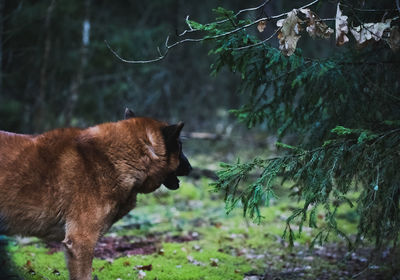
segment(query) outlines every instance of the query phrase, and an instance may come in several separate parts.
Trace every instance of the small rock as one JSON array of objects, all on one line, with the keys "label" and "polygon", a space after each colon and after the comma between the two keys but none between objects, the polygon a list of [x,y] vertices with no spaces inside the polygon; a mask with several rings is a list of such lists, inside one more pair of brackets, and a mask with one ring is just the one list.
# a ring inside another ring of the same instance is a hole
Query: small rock
[{"label": "small rock", "polygon": [[201,262],[196,260],[191,256],[189,256],[191,255],[187,256],[187,260],[194,265],[199,266],[205,266],[205,264]]},{"label": "small rock", "polygon": [[258,276],[247,276],[242,279],[244,280],[258,280],[262,279]]},{"label": "small rock", "polygon": [[144,271],[140,270],[139,269],[138,275],[138,279],[145,279],[143,278],[147,275],[146,274]]},{"label": "small rock", "polygon": [[202,248],[198,245],[197,244],[193,246],[193,249],[197,251],[200,251]]}]

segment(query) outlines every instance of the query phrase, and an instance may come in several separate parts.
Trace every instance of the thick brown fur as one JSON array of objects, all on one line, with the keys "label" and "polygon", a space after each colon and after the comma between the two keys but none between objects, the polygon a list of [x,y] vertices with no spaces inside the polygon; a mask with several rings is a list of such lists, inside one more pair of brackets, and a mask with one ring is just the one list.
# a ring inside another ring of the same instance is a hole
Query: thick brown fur
[{"label": "thick brown fur", "polygon": [[[71,128],[54,130],[37,136],[16,134],[0,131],[0,234],[34,236],[47,240],[61,241],[64,245],[70,279],[81,280],[91,280],[93,252],[97,239],[109,229],[111,225],[135,207],[137,193],[148,193],[157,189],[170,174],[174,174],[180,165],[181,153],[180,149],[169,149],[164,131],[168,124],[151,119],[136,117],[113,123],[105,123],[86,129]],[[187,161],[186,171],[182,175],[186,175],[191,168]],[[173,146],[176,141],[183,123],[173,141]]]}]

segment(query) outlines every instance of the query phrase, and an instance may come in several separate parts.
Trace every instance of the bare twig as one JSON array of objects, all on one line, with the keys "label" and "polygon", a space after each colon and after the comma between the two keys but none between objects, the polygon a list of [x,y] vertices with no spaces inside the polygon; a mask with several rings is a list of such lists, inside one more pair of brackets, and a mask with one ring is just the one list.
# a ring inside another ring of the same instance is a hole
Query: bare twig
[{"label": "bare twig", "polygon": [[367,267],[358,273],[353,275],[352,274],[352,279],[354,279],[358,277],[364,273],[369,270],[369,266],[367,266]]},{"label": "bare twig", "polygon": [[315,20],[315,22],[321,22],[330,21],[334,21],[337,19],[335,18],[325,18],[321,19]]},{"label": "bare twig", "polygon": [[[297,9],[304,9],[309,7],[317,3],[320,0],[315,0],[311,2]],[[272,16],[266,19],[276,19],[287,15],[290,12],[286,12],[275,16]]]},{"label": "bare twig", "polygon": [[[266,6],[271,0],[266,0],[265,2],[260,5],[256,7],[244,9],[241,10],[236,13],[235,16],[236,17],[242,13],[246,12],[253,11],[257,10]],[[214,23],[220,24],[228,21],[230,19],[226,19],[224,20],[222,20]]]},{"label": "bare twig", "polygon": [[[252,23],[251,25],[259,23],[261,21],[269,21],[273,19],[277,19],[281,17],[285,16],[290,12],[286,12],[278,15],[268,17],[264,17],[257,20],[253,22]],[[239,14],[247,11],[256,10],[264,6],[270,2],[271,1],[266,1],[261,5],[259,6],[254,8],[244,9],[235,14],[235,16],[239,15]],[[189,30],[185,30],[178,36],[181,36],[189,32],[192,32],[201,31],[197,29],[193,29],[188,23],[190,29]],[[215,24],[221,24],[226,22],[230,20],[231,19],[227,19],[215,22],[206,24],[203,26],[207,26]],[[311,2],[299,8],[299,9],[303,9],[313,5],[319,1],[320,0],[315,0]],[[187,18],[185,19],[188,19],[188,15]]]},{"label": "bare twig", "polygon": [[[140,64],[150,63],[159,61],[165,58],[168,52],[168,47],[166,50],[164,54],[162,54],[158,46],[158,48],[157,48],[159,53],[159,57],[149,60],[139,60],[135,61],[131,60],[127,60],[119,56],[117,52],[111,48],[111,47],[105,39],[105,43],[108,48],[113,54],[116,57],[123,62],[127,63]],[[166,40],[166,45],[169,39],[169,35]]]},{"label": "bare twig", "polygon": [[237,16],[244,12],[253,11],[257,10],[266,6],[271,0],[266,0],[265,2],[260,5],[256,7],[252,8],[249,8],[238,11],[235,15],[236,16]]},{"label": "bare twig", "polygon": [[[288,14],[290,12],[286,12],[275,16],[265,17],[256,20],[227,32],[220,34],[212,36],[207,36],[200,38],[196,39],[192,38],[187,38],[176,42],[168,46],[169,36],[167,38],[165,42],[165,51],[163,54],[158,48],[159,57],[153,59],[147,60],[128,60],[123,58],[114,50],[113,50],[106,40],[105,43],[109,49],[117,58],[123,62],[131,64],[140,64],[151,63],[163,60],[167,55],[170,49],[174,48],[178,45],[189,42],[202,42],[207,40],[211,40],[221,38],[235,33],[257,24],[262,21],[268,21],[282,17]],[[303,9],[313,5],[320,0],[315,0],[311,2],[299,8],[299,9]],[[188,22],[189,30],[180,34],[184,34],[187,32],[196,31],[200,31],[192,28]],[[242,12],[253,9],[256,9],[257,7],[252,8],[241,10]],[[263,5],[264,5],[270,1],[265,1]],[[267,38],[268,40],[271,38]],[[188,15],[187,18],[188,21]]]},{"label": "bare twig", "polygon": [[114,50],[111,47],[105,39],[105,42],[110,51],[120,60],[126,63],[135,64],[142,64],[155,62],[163,60],[167,55],[170,49],[174,48],[178,45],[189,42],[200,42],[225,36],[226,36],[235,32],[233,31],[231,32],[230,32],[214,36],[209,36],[197,39],[191,38],[184,39],[176,42],[170,45],[168,45],[169,40],[169,36],[167,36],[165,43],[165,52],[161,54],[161,50],[157,46],[157,50],[159,54],[159,57],[153,59],[147,60],[129,60],[125,59],[118,55],[118,53]]},{"label": "bare twig", "polygon": [[189,28],[189,29],[184,30],[181,34],[178,34],[178,36],[182,36],[189,32],[198,31],[195,29],[193,29],[189,22],[189,15],[187,15],[185,21]]},{"label": "bare twig", "polygon": [[[244,9],[241,10],[236,13],[235,16],[236,17],[245,12],[254,11],[259,9],[262,8],[268,4],[271,0],[266,0],[265,2],[260,5],[256,7]],[[185,30],[180,34],[177,36],[182,36],[186,34],[187,33],[199,31],[198,29],[194,29],[191,27],[189,21],[188,23],[189,16],[186,17],[186,22],[189,27],[189,29]],[[224,23],[229,21],[231,19],[223,19],[225,20],[217,21],[210,23],[204,24],[204,26],[216,25]]]},{"label": "bare twig", "polygon": [[192,38],[187,38],[176,42],[168,46],[169,36],[167,38],[165,44],[165,51],[163,55],[159,50],[159,57],[153,59],[147,60],[129,60],[125,59],[118,55],[118,53],[114,50],[111,47],[105,39],[106,44],[109,49],[117,58],[123,62],[131,64],[142,64],[155,62],[163,60],[167,55],[169,50],[172,48],[176,47],[178,45],[188,42],[202,42],[208,40],[216,39],[224,37],[232,34],[252,26],[263,20],[268,20],[268,18],[262,18],[255,21],[232,30],[224,33],[213,36],[204,36],[206,37],[196,39]]},{"label": "bare twig", "polygon": [[230,50],[241,50],[250,48],[255,47],[261,45],[262,45],[266,42],[273,38],[276,34],[281,28],[281,27],[277,29],[271,34],[271,35],[262,41],[258,42],[254,44],[241,47],[235,48],[230,48]]},{"label": "bare twig", "polygon": [[[366,9],[356,8],[350,5],[348,5],[344,3],[341,3],[339,4],[345,7],[349,8],[356,11],[363,12],[383,12],[396,11],[396,9]],[[400,13],[399,4],[398,6],[399,0],[396,0],[396,4],[398,8],[398,9]]]}]

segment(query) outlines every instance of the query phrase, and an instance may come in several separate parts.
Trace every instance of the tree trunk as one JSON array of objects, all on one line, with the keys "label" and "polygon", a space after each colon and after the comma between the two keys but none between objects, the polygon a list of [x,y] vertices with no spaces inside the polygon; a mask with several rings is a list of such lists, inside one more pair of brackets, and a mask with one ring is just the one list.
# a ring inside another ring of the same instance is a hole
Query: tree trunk
[{"label": "tree trunk", "polygon": [[48,80],[48,64],[49,56],[51,48],[51,33],[50,28],[51,24],[51,20],[55,5],[56,0],[52,0],[47,10],[45,21],[45,25],[44,29],[45,35],[45,42],[43,54],[41,70],[40,71],[40,75],[39,94],[37,99],[36,99],[34,120],[35,130],[42,129],[43,121],[45,118],[44,114],[45,110],[44,108],[45,106],[46,91]]},{"label": "tree trunk", "polygon": [[70,92],[69,98],[68,102],[66,106],[65,115],[66,125],[71,125],[72,120],[72,116],[79,96],[79,89],[81,85],[83,80],[84,70],[86,68],[88,61],[88,55],[89,49],[88,49],[90,41],[90,10],[91,0],[85,0],[85,14],[82,26],[82,38],[80,52],[80,60],[78,68],[76,75],[71,84],[69,92]]}]

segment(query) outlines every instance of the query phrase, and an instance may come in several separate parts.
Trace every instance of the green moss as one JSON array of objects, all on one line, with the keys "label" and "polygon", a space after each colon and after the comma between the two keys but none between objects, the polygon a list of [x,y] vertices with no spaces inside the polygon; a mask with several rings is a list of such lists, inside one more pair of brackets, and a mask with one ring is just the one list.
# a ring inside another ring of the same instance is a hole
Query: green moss
[{"label": "green moss", "polygon": [[[251,271],[251,268],[242,257],[237,257],[211,249],[205,247],[198,250],[193,249],[194,243],[190,242],[185,244],[180,244],[164,243],[163,247],[164,253],[163,255],[156,254],[143,256],[135,256],[118,258],[112,263],[102,260],[95,259],[93,265],[93,274],[98,276],[99,279],[136,279],[138,272],[137,266],[145,266],[152,265],[152,271],[144,271],[149,279],[242,279],[245,272]],[[27,247],[12,248],[12,260],[16,266],[20,267],[19,275],[25,279],[30,280],[43,279],[43,277],[50,279],[68,279],[68,275],[64,261],[64,257],[62,253],[57,253],[50,255],[47,254],[47,249],[34,246],[25,246]]]},{"label": "green moss", "polygon": [[41,280],[45,278],[49,279],[53,279],[57,276],[57,279],[68,279],[68,273],[66,267],[63,253],[60,252],[49,255],[47,249],[39,245],[34,246],[30,245],[31,246],[19,246],[17,247],[13,246],[9,248],[11,259],[15,266],[20,268],[17,272],[19,276],[23,277],[23,279]]},{"label": "green moss", "polygon": [[[164,255],[155,254],[151,255],[123,257],[116,259],[111,263],[103,260],[94,259],[94,274],[100,279],[137,279],[138,271],[135,266],[152,264],[152,271],[145,271],[147,279],[242,279],[247,271],[264,273],[266,262],[270,262],[270,266],[279,271],[282,262],[279,258],[271,257],[291,254],[280,241],[286,221],[294,207],[298,207],[301,203],[294,203],[285,195],[286,185],[280,190],[280,198],[267,207],[261,209],[263,219],[259,225],[243,217],[242,208],[235,209],[227,216],[223,200],[216,193],[210,192],[209,180],[200,180],[193,182],[183,179],[180,189],[174,192],[163,190],[144,196],[139,197],[138,206],[109,230],[114,234],[136,236],[144,238],[149,234],[157,236],[164,251]],[[43,244],[36,242],[32,245],[18,245],[9,247],[10,255],[22,278],[30,280],[43,279],[68,279],[63,253],[48,254]],[[339,227],[349,234],[356,233],[355,209],[343,204],[338,212]],[[198,232],[199,240],[181,243],[165,243],[166,234],[182,236],[187,236],[191,232]],[[295,239],[301,246],[309,244],[319,229],[304,227],[302,234]],[[323,269],[329,269],[329,263],[320,260],[314,264]],[[324,217],[318,218],[319,226],[324,226]],[[216,266],[211,265],[212,259],[219,259]],[[265,256],[260,258],[251,257],[251,255]],[[340,240],[332,235],[333,240]]]}]

